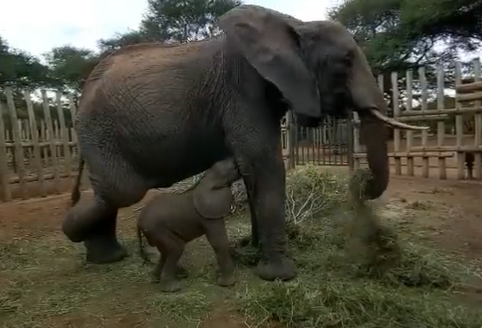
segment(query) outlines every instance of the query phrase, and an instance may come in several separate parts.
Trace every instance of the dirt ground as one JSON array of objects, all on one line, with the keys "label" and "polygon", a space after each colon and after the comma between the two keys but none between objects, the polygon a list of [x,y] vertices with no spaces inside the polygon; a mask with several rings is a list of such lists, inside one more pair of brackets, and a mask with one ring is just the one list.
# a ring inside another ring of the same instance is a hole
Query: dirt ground
[{"label": "dirt ground", "polygon": [[[388,189],[382,198],[389,203],[421,203],[430,204],[430,215],[423,217],[414,217],[411,224],[432,227],[434,232],[433,238],[446,250],[460,253],[471,259],[482,259],[482,209],[480,205],[482,201],[482,181],[459,181],[431,179],[425,179],[417,177],[397,176],[392,175]],[[28,235],[35,235],[58,234],[61,221],[68,203],[68,194],[64,194],[23,201],[16,201],[0,204],[0,238],[5,239],[22,237]],[[453,213],[443,213],[448,208]],[[123,212],[128,212],[132,209],[124,209]],[[442,203],[446,206],[436,206]],[[454,220],[447,220],[456,216]]]},{"label": "dirt ground", "polygon": [[[388,190],[382,198],[388,212],[392,209],[397,212],[401,205],[408,212],[402,225],[413,231],[423,230],[427,232],[424,236],[427,240],[446,252],[459,255],[461,260],[482,266],[482,210],[480,206],[482,199],[482,182],[470,181],[455,181],[392,176]],[[34,199],[0,204],[0,240],[5,241],[21,240],[37,238],[52,240],[59,240],[65,243],[65,238],[60,231],[60,224],[65,212],[69,198],[67,194],[63,194],[39,199]],[[228,310],[224,311],[219,310],[208,314],[196,326],[214,328],[220,327],[231,328],[250,327]],[[142,311],[113,322],[111,326],[109,322],[97,323],[97,327],[132,327],[141,326]],[[124,229],[132,232],[133,218],[137,205],[121,211],[120,234]],[[95,327],[90,324],[72,321],[63,321],[64,327]],[[118,313],[119,319],[123,315]],[[0,285],[2,280],[0,272]],[[223,309],[221,304],[218,309]],[[178,327],[174,325],[168,327]]]},{"label": "dirt ground", "polygon": [[423,230],[433,230],[432,238],[434,242],[448,252],[458,253],[471,260],[482,260],[482,209],[480,205],[482,198],[482,181],[458,181],[429,179],[401,176],[392,176],[388,190],[384,196],[389,204],[406,203],[408,208],[419,209],[426,209],[427,215],[417,216],[424,211],[417,211],[408,217],[413,216],[413,221],[407,224],[415,226],[420,226]]}]

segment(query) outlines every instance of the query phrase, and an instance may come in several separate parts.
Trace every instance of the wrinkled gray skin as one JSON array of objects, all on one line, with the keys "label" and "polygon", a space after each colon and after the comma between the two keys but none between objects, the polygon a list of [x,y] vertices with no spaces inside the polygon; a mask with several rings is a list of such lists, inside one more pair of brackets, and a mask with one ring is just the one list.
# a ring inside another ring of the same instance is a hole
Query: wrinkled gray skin
[{"label": "wrinkled gray skin", "polygon": [[233,198],[230,188],[231,184],[240,178],[236,167],[232,158],[215,163],[206,173],[196,186],[181,194],[166,193],[157,196],[144,207],[140,214],[138,222],[138,234],[141,257],[146,258],[143,252],[141,231],[145,236],[150,246],[156,246],[161,255],[153,273],[153,282],[160,282],[162,291],[173,292],[180,290],[180,283],[176,278],[177,264],[184,250],[187,243],[205,234],[215,253],[220,271],[218,284],[225,287],[235,285],[234,270],[234,264],[230,255],[229,242],[225,226],[224,217],[229,213]]},{"label": "wrinkled gray skin", "polygon": [[378,198],[387,187],[389,171],[384,123],[373,114],[373,110],[385,113],[386,105],[364,55],[349,32],[339,23],[328,21],[303,22],[284,14],[255,5],[241,5],[223,15],[217,23],[226,33],[220,37],[179,45],[143,44],[126,47],[103,59],[92,72],[85,84],[75,122],[81,156],[88,165],[94,200],[85,206],[73,206],[67,214],[62,229],[72,242],[84,242],[87,252],[87,260],[94,263],[106,263],[122,260],[128,254],[116,239],[116,218],[119,209],[139,202],[150,188],[165,188],[205,170],[218,161],[233,155],[246,185],[250,204],[253,242],[260,250],[260,260],[255,273],[264,280],[289,280],[296,276],[295,264],[286,255],[285,212],[285,173],[280,144],[280,120],[289,109],[293,110],[299,126],[318,126],[325,115],[342,116],[351,108],[359,113],[368,155],[368,163],[373,177],[366,185],[362,195],[368,199]]}]

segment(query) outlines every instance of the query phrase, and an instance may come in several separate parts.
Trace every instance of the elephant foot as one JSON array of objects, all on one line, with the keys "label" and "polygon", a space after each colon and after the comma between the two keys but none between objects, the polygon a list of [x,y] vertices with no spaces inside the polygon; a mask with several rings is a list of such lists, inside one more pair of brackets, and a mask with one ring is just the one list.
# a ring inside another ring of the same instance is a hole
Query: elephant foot
[{"label": "elephant foot", "polygon": [[160,288],[162,292],[171,293],[181,290],[181,286],[179,281],[175,280],[161,280],[160,284]]},{"label": "elephant foot", "polygon": [[128,256],[127,250],[119,243],[115,237],[109,236],[96,236],[96,237],[85,240],[84,244],[87,250],[86,261],[95,264],[104,264],[118,262],[122,260]]},{"label": "elephant foot", "polygon": [[292,280],[296,277],[297,273],[296,266],[292,260],[286,257],[285,257],[280,260],[262,261],[264,260],[259,261],[255,271],[259,278],[263,280],[269,281],[273,281],[277,279],[284,281]]},{"label": "elephant foot", "polygon": [[227,287],[234,286],[236,282],[236,280],[233,274],[228,275],[220,276],[217,281],[217,284],[222,287]]}]

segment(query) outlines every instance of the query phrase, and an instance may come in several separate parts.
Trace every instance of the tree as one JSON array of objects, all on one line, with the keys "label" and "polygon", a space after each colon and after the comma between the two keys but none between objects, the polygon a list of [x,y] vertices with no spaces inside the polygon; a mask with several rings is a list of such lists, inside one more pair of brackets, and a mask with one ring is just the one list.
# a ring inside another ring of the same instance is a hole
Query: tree
[{"label": "tree", "polygon": [[474,50],[482,39],[482,0],[464,0],[460,1],[442,0],[348,0],[329,11],[330,18],[340,21],[352,32],[356,40],[364,50],[375,74],[384,74],[384,91],[388,99],[391,100],[392,88],[389,74],[393,71],[399,72],[400,96],[404,96],[401,86],[405,84],[404,74],[407,69],[411,68],[415,69],[423,65],[426,69],[426,75],[429,88],[434,89],[436,85],[435,67],[440,64],[444,65],[446,72],[450,72],[446,78],[446,87],[451,87],[453,83],[453,66],[459,50]]},{"label": "tree", "polygon": [[241,4],[241,0],[148,0],[148,8],[138,30],[131,30],[125,33],[118,33],[112,37],[107,39],[100,39],[98,43],[102,57],[116,50],[129,45],[147,42],[162,42],[166,43],[175,42],[181,43],[198,40],[218,34],[221,31],[216,27],[214,23],[217,18],[229,10]]},{"label": "tree", "polygon": [[50,83],[48,75],[48,68],[44,65],[36,58],[23,51],[16,49],[10,47],[5,39],[0,36],[0,87],[10,86],[15,88],[36,87]]},{"label": "tree", "polygon": [[[392,70],[396,71],[427,64],[433,64],[441,59],[445,61],[452,60],[457,57],[457,50],[474,50],[482,39],[482,0],[464,0],[460,1],[442,0],[348,0],[330,11],[329,16],[345,25],[354,35],[356,39],[364,49],[373,68],[377,72]],[[442,44],[446,45],[441,47],[433,47]]]},{"label": "tree", "polygon": [[463,0],[459,1],[443,0],[423,0],[422,5],[412,0],[403,2],[401,16],[401,25],[410,27],[413,38],[442,37],[454,47],[461,48],[469,51],[473,51],[482,39],[482,0]]},{"label": "tree", "polygon": [[[2,110],[1,115],[3,115],[5,127],[9,129],[11,123],[8,115],[7,96],[5,90],[6,86],[12,89],[13,103],[17,110],[17,114],[19,118],[23,118],[27,117],[27,111],[23,91],[26,89],[33,89],[44,86],[51,86],[53,82],[49,75],[48,67],[42,64],[38,59],[23,51],[10,47],[5,39],[0,36],[0,102]],[[35,113],[39,113],[37,104],[33,103]]]},{"label": "tree", "polygon": [[77,93],[79,93],[89,74],[98,62],[98,56],[94,51],[87,49],[73,47],[68,45],[55,48],[45,55],[53,82],[54,80],[56,88],[62,88],[66,87]]},{"label": "tree", "polygon": [[148,8],[140,27],[141,32],[147,39],[163,42],[181,42],[181,43],[198,40],[218,34],[220,30],[215,27],[215,20],[229,10],[241,4],[241,0],[148,0]]},{"label": "tree", "polygon": [[103,56],[123,47],[130,45],[135,44],[152,41],[155,41],[155,39],[150,38],[144,33],[140,31],[136,30],[132,30],[125,33],[118,33],[112,37],[107,39],[99,39],[98,44],[99,48],[102,55]]}]

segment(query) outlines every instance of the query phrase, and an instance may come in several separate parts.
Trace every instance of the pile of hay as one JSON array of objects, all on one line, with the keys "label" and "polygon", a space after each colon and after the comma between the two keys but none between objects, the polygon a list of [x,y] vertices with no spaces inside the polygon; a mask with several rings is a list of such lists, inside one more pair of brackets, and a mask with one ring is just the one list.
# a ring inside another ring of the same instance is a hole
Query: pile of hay
[{"label": "pile of hay", "polygon": [[[296,243],[298,247],[308,247],[320,241],[345,248],[352,255],[358,257],[357,261],[365,266],[368,271],[378,272],[398,263],[401,256],[396,234],[387,226],[382,225],[378,217],[370,206],[352,202],[348,190],[349,182],[353,184],[353,180],[349,181],[348,176],[321,170],[317,166],[308,165],[289,172],[287,178],[286,201],[287,233],[290,240]],[[257,261],[255,250],[249,247],[249,236],[237,244],[235,255],[245,264],[251,264]]]},{"label": "pile of hay", "polygon": [[[426,328],[459,327],[479,327],[482,323],[482,311],[474,311],[458,304],[451,293],[469,277],[469,270],[427,248],[412,242],[409,236],[399,236],[384,222],[379,219],[374,209],[369,206],[353,206],[349,201],[347,176],[332,173],[313,166],[307,166],[291,172],[287,179],[287,232],[289,237],[290,249],[300,271],[299,277],[293,282],[275,284],[267,283],[238,295],[240,309],[256,324],[268,321],[279,321],[286,327],[320,328],[327,327],[422,327]],[[244,237],[234,245],[234,253],[238,261],[251,266],[257,262],[257,253],[249,246],[249,237]]]}]

